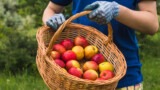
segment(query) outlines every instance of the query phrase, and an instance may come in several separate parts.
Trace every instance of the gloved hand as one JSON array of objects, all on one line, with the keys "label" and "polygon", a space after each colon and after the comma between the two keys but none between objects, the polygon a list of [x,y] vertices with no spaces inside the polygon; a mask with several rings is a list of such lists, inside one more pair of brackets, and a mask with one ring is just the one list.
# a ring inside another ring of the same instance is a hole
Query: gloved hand
[{"label": "gloved hand", "polygon": [[89,5],[88,5],[83,9],[86,10],[93,10],[88,16],[89,20],[90,18],[91,20],[101,24],[106,24],[111,21],[111,20],[117,16],[118,16],[119,12],[119,4],[113,1],[114,2],[102,1],[97,1],[93,3]]},{"label": "gloved hand", "polygon": [[61,13],[59,14],[55,14],[46,22],[47,26],[51,27],[53,30],[57,30],[60,25],[65,21],[65,18],[63,14]]}]

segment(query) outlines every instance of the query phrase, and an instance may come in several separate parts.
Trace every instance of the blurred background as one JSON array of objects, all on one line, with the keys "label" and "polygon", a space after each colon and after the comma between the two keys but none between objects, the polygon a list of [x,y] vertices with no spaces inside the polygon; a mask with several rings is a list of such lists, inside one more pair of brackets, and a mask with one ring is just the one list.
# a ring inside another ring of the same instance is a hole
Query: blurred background
[{"label": "blurred background", "polygon": [[[36,64],[36,55],[37,47],[36,34],[37,30],[42,24],[42,13],[49,1],[50,0],[1,0],[0,3],[0,90],[48,90],[48,89],[44,83],[38,72]],[[151,36],[140,33],[137,32],[137,35],[139,42],[140,51],[139,51],[142,64],[143,64],[142,69],[144,76],[144,90],[160,90],[160,77],[159,79],[160,73],[159,69],[160,67],[160,30],[153,36]],[[71,15],[71,6],[67,6],[63,13],[67,16]],[[160,0],[157,0],[157,13],[159,17],[159,22],[160,20]]]}]

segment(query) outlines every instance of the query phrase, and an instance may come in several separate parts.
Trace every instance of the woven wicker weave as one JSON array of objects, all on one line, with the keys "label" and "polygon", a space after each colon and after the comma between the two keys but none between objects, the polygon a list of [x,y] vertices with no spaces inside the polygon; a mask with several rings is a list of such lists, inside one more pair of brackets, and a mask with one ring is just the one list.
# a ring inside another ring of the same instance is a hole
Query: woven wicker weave
[{"label": "woven wicker weave", "polygon": [[[83,16],[91,12],[89,11],[85,11],[74,15],[64,22],[55,33],[51,28],[50,28],[46,26],[42,26],[42,27],[38,29],[36,38],[37,36],[38,47],[36,61],[39,72],[47,86],[52,90],[115,90],[119,80],[125,75],[126,71],[126,63],[125,59],[123,55],[112,41],[112,28],[110,24],[108,24],[108,29],[109,35],[107,36],[102,33],[96,29],[92,27],[79,24],[71,23],[73,20],[81,16]],[[114,69],[115,77],[111,79],[107,80],[95,81],[82,79],[69,74],[61,68],[56,64],[53,61],[50,55],[50,53],[52,50],[52,46],[56,43],[57,43],[66,38],[73,40],[76,36],[80,36],[78,35],[86,37],[85,38],[89,41],[89,43],[98,47],[100,53],[102,53],[108,62],[112,63],[114,65]]]}]

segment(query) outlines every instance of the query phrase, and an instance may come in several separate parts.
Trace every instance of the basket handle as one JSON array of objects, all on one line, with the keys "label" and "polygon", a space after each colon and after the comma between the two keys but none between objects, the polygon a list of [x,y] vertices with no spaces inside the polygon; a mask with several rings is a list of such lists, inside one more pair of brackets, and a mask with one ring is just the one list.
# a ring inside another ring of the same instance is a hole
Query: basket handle
[{"label": "basket handle", "polygon": [[[58,38],[65,27],[74,20],[78,18],[79,17],[83,16],[90,13],[92,11],[85,11],[78,13],[72,16],[63,23],[54,34],[50,41],[47,51],[47,55],[50,53],[53,46],[54,45],[54,41],[58,39],[56,38]],[[108,39],[106,40],[104,44],[106,45],[111,42],[112,42],[112,34],[113,32],[112,27],[110,23],[106,24],[108,25]]]}]

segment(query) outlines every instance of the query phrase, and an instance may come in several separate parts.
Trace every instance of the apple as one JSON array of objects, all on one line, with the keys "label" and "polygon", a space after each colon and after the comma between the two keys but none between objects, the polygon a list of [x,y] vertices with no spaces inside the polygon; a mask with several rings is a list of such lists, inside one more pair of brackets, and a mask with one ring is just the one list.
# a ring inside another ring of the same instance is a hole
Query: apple
[{"label": "apple", "polygon": [[62,60],[66,61],[66,62],[70,60],[76,60],[77,58],[76,59],[76,55],[72,50],[69,50],[65,51],[62,55]]},{"label": "apple", "polygon": [[83,66],[83,70],[85,71],[90,69],[97,70],[98,70],[98,64],[94,61],[86,61]]},{"label": "apple", "polygon": [[99,78],[95,79],[98,81],[105,80],[103,78]]},{"label": "apple", "polygon": [[106,62],[103,62],[98,65],[100,73],[101,72],[105,70],[109,70],[113,71],[114,69],[113,65],[109,62],[105,61]]},{"label": "apple", "polygon": [[57,64],[61,67],[64,68],[65,67],[65,63],[60,59],[56,59],[54,60],[56,64]]},{"label": "apple", "polygon": [[70,74],[80,78],[83,74],[83,71],[79,68],[73,67],[69,69],[68,72]]},{"label": "apple", "polygon": [[87,39],[82,36],[77,36],[76,38],[75,36],[74,43],[75,45],[79,46],[79,45],[83,47],[83,48],[87,46],[88,46],[88,41],[86,40]]},{"label": "apple", "polygon": [[61,54],[65,52],[66,50],[64,46],[60,44],[56,44],[54,45],[53,46],[53,51],[57,51]]},{"label": "apple", "polygon": [[103,80],[107,80],[110,79],[114,77],[114,73],[112,71],[108,70],[105,70],[100,73],[100,78],[105,79]]},{"label": "apple", "polygon": [[65,39],[61,41],[60,44],[64,46],[66,50],[71,50],[74,45],[73,41],[70,39]]},{"label": "apple", "polygon": [[77,57],[77,60],[82,60],[84,57],[84,50],[82,46],[74,46],[72,49],[73,53],[74,51]]},{"label": "apple", "polygon": [[90,69],[86,71],[85,71],[83,75],[84,80],[85,79],[92,80],[96,80],[98,78],[98,74],[95,70],[91,69]]},{"label": "apple", "polygon": [[84,50],[85,54],[85,58],[87,59],[91,59],[94,55],[98,53],[98,48],[96,46],[92,45],[87,45],[89,46],[86,46]]},{"label": "apple", "polygon": [[74,60],[69,60],[71,61],[67,61],[66,64],[66,68],[69,69],[72,67],[80,68],[80,65],[78,61]]},{"label": "apple", "polygon": [[91,60],[97,62],[95,63],[99,64],[105,61],[105,60],[104,56],[100,53],[99,53],[95,55],[91,58]]},{"label": "apple", "polygon": [[51,57],[54,59],[60,59],[60,53],[57,51],[51,51]]}]

